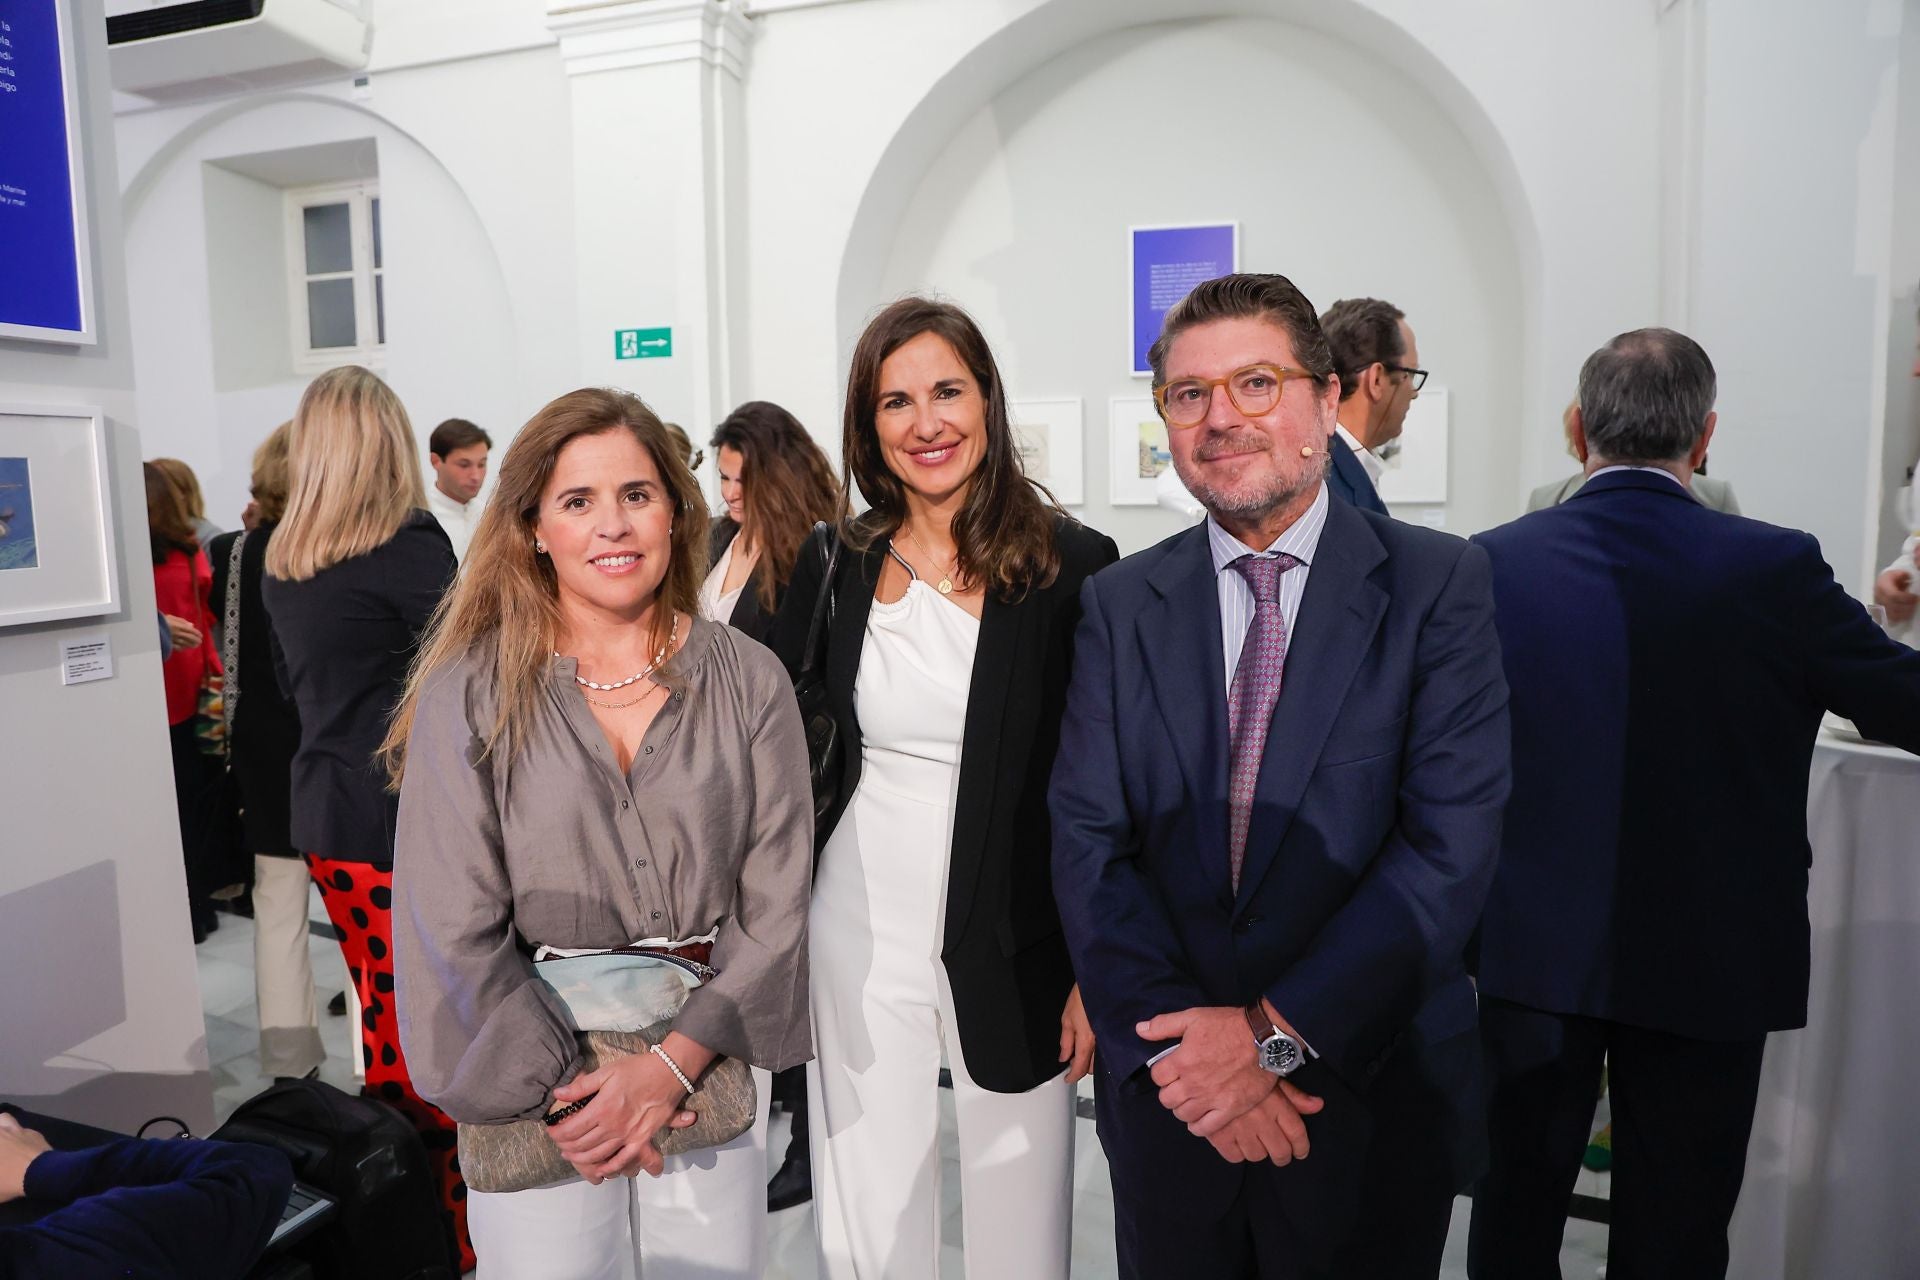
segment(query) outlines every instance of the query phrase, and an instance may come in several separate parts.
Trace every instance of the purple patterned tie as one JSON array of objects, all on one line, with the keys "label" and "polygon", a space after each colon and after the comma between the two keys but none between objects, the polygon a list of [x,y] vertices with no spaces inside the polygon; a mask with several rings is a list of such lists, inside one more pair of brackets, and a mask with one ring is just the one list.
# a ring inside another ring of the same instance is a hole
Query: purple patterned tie
[{"label": "purple patterned tie", "polygon": [[1286,625],[1279,604],[1280,575],[1302,563],[1291,555],[1259,556],[1249,554],[1236,559],[1228,566],[1241,575],[1254,595],[1255,608],[1229,689],[1229,851],[1233,890],[1238,892],[1255,790],[1273,712],[1280,693],[1287,642]]}]

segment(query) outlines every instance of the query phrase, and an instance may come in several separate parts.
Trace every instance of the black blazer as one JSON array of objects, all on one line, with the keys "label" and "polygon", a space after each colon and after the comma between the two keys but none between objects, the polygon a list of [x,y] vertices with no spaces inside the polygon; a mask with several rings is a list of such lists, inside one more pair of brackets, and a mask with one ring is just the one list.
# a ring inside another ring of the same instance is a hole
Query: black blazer
[{"label": "black blazer", "polygon": [[[763,609],[759,594],[765,560],[757,564],[745,583],[727,624],[765,645],[771,645],[776,615]],[[717,565],[721,556],[737,536],[741,525],[724,513],[712,519],[709,546],[709,566]]]},{"label": "black blazer", "polygon": [[297,582],[264,577],[261,596],[272,621],[277,673],[296,706],[302,726],[301,745],[293,761],[291,835],[296,850],[332,859],[390,865],[398,803],[375,756],[404,686],[422,631],[458,571],[448,534],[428,511],[419,509],[388,542]]},{"label": "black blazer", "polygon": [[[985,602],[968,696],[948,878],[943,952],[966,1069],[983,1088],[1002,1093],[1022,1092],[1059,1074],[1060,1018],[1074,979],[1052,890],[1048,786],[1057,750],[1084,580],[1119,557],[1113,540],[1062,516],[1054,533],[1061,563],[1055,582],[1010,605],[989,594]],[[836,575],[834,620],[827,639],[825,660],[829,702],[846,750],[838,803],[820,824],[818,846],[823,847],[860,782],[863,745],[852,702],[871,605],[886,551],[883,541],[861,556],[844,551]],[[773,647],[794,671],[800,662],[824,566],[811,544],[801,555],[776,624]]]},{"label": "black blazer", "polygon": [[1810,763],[1823,710],[1850,716],[1867,736],[1920,753],[1920,653],[1889,639],[1837,582],[1812,536],[1708,509],[1664,475],[1632,470],[1592,477],[1567,501],[1474,537],[1491,559],[1500,645],[1511,691],[1514,778],[1501,852],[1478,938],[1478,992],[1557,1013],[1612,1020],[1701,1040],[1738,1040],[1805,1025],[1810,967],[1807,810]]},{"label": "black blazer", "polygon": [[[291,762],[301,740],[297,708],[281,689],[275,669],[271,624],[262,599],[263,562],[275,524],[267,523],[248,534],[240,552],[238,619],[225,624],[237,627],[238,671],[228,668],[225,681],[226,697],[235,702],[229,763],[239,792],[246,852],[297,857],[290,835]],[[212,610],[224,620],[231,551],[240,531],[219,534],[208,546],[213,571]]]}]

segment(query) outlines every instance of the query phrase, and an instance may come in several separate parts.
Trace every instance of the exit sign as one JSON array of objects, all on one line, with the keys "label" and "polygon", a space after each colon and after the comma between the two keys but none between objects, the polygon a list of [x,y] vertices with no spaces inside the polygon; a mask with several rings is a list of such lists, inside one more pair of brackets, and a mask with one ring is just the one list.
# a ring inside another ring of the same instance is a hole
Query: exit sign
[{"label": "exit sign", "polygon": [[618,330],[615,334],[616,360],[671,357],[672,353],[672,336],[670,327]]}]

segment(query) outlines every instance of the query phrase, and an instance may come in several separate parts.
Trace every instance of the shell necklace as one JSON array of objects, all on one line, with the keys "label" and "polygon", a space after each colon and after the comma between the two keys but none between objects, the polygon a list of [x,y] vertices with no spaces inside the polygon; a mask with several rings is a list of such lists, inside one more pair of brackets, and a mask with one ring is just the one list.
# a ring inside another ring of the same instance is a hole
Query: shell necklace
[{"label": "shell necklace", "polygon": [[[603,692],[611,692],[630,686],[652,674],[663,662],[676,643],[679,632],[679,618],[676,612],[668,639],[645,668],[634,675],[615,683],[599,683],[583,678],[577,674],[573,677],[576,683],[585,688]],[[552,656],[556,658],[563,657],[556,649]]]},{"label": "shell necklace", "polygon": [[[943,573],[936,585],[938,591],[943,595],[951,595],[955,589],[953,578],[953,570],[957,568],[957,551],[953,563]],[[902,526],[916,546],[931,564],[939,568],[939,562],[915,534],[910,524],[903,521]]]}]

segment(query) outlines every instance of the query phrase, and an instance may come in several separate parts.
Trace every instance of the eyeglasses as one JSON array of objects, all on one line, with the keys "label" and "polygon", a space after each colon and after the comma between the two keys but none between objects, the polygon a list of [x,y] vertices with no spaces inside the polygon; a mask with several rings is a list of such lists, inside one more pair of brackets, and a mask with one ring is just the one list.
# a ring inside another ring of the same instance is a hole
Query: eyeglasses
[{"label": "eyeglasses", "polygon": [[1413,392],[1417,393],[1422,389],[1429,375],[1427,370],[1416,368],[1383,363],[1383,367],[1393,373],[1404,373],[1409,375]]},{"label": "eyeglasses", "polygon": [[1278,402],[1287,378],[1315,378],[1309,371],[1270,364],[1255,364],[1218,379],[1180,379],[1154,388],[1153,395],[1163,418],[1171,428],[1192,428],[1204,421],[1211,407],[1214,390],[1224,386],[1234,407],[1245,416],[1258,416],[1271,412]]}]

